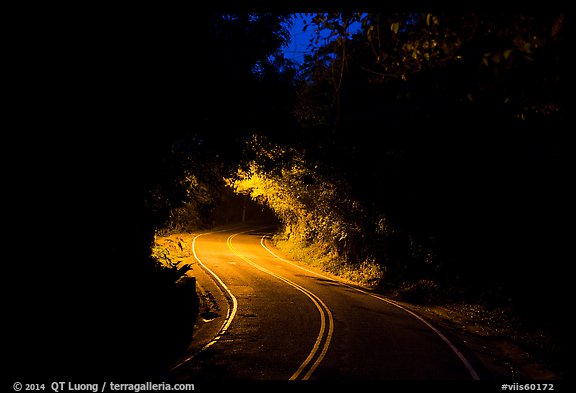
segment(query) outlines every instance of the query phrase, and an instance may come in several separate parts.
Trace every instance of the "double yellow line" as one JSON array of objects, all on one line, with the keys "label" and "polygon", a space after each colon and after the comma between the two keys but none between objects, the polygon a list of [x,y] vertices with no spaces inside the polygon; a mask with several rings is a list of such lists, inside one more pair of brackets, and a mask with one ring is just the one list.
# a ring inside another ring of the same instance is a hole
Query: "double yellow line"
[{"label": "double yellow line", "polygon": [[326,355],[333,334],[334,324],[332,313],[323,301],[317,296],[305,288],[255,263],[239,253],[232,243],[232,239],[241,233],[237,233],[227,237],[227,245],[232,252],[247,263],[263,272],[272,276],[284,282],[306,295],[313,303],[319,311],[321,321],[319,333],[312,349],[306,359],[292,375],[288,380],[308,380]]},{"label": "double yellow line", "polygon": [[339,285],[343,286],[385,302],[404,311],[417,319],[434,332],[438,337],[444,341],[460,360],[469,372],[473,380],[480,380],[480,377],[472,365],[450,340],[435,327],[423,318],[414,312],[394,301],[386,298],[383,296],[375,294],[333,279],[325,275],[318,273],[295,264],[279,256],[267,247],[264,242],[266,235],[261,238],[260,245],[272,255],[278,259],[300,269],[333,282],[338,282]]}]

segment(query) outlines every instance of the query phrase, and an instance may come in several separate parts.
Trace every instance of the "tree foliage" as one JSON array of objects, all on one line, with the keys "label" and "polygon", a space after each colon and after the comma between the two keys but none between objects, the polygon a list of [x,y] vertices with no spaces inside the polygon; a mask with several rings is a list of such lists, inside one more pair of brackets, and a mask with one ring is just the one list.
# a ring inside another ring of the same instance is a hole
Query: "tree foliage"
[{"label": "tree foliage", "polygon": [[299,241],[307,243],[314,242],[326,243],[336,250],[344,250],[343,246],[348,238],[358,236],[359,232],[358,224],[350,218],[362,215],[358,205],[348,198],[343,184],[339,184],[337,179],[328,179],[319,164],[305,160],[302,154],[294,148],[271,144],[260,138],[253,138],[249,147],[255,158],[245,165],[246,169],[240,169],[231,183],[237,192],[249,194],[255,199],[271,207],[280,218],[289,237],[297,237]]},{"label": "tree foliage", "polygon": [[[213,224],[225,176],[236,189],[269,206],[282,222],[286,235],[306,245],[319,242],[326,252],[358,266],[367,261],[379,264],[383,284],[398,281],[450,284],[490,298],[507,299],[525,311],[542,298],[534,286],[541,283],[551,304],[560,291],[554,280],[566,257],[562,223],[568,201],[567,95],[568,13],[547,11],[536,14],[463,12],[317,13],[311,20],[317,34],[303,68],[299,71],[278,52],[288,37],[289,16],[272,13],[201,13],[156,24],[145,18],[121,16],[82,35],[77,26],[50,37],[38,34],[30,52],[42,59],[28,62],[25,75],[45,111],[32,112],[41,121],[35,134],[26,132],[11,166],[35,169],[13,182],[23,195],[21,212],[38,205],[38,215],[21,219],[41,226],[39,249],[52,252],[32,266],[21,263],[12,276],[48,295],[38,305],[24,304],[18,314],[24,332],[40,320],[61,322],[47,330],[43,342],[62,342],[81,331],[96,331],[98,354],[117,360],[109,368],[119,367],[129,354],[140,353],[142,362],[162,352],[162,341],[148,357],[138,345],[157,337],[159,323],[140,324],[144,320],[161,321],[174,285],[174,274],[160,274],[150,254],[155,231]],[[80,350],[47,345],[46,356],[61,351],[60,363],[44,357],[38,363],[70,366]],[[86,303],[84,310],[70,314],[69,294]],[[23,365],[35,348],[27,346],[17,358]],[[28,239],[19,248],[29,249]],[[26,297],[20,288],[15,297]]]},{"label": "tree foliage", "polygon": [[[553,283],[568,249],[562,216],[568,208],[569,148],[567,126],[568,32],[569,20],[562,10],[544,10],[538,13],[520,12],[460,12],[318,13],[311,21],[318,34],[300,77],[294,115],[306,133],[296,144],[307,146],[307,153],[332,168],[349,188],[349,195],[363,207],[372,224],[363,226],[364,234],[374,233],[380,219],[396,235],[371,239],[373,248],[388,248],[378,260],[405,280],[431,279],[449,288],[464,288],[460,294],[488,302],[507,302],[528,316],[533,303],[543,296],[550,300],[561,296]],[[542,291],[532,291],[536,283],[542,283]],[[553,320],[554,310],[542,311]],[[355,24],[360,27],[353,33],[348,27]],[[520,273],[525,280],[515,279]]]},{"label": "tree foliage", "polygon": [[[141,16],[142,7],[123,15],[119,6],[93,25],[84,15],[59,21],[49,18],[50,26],[38,33],[30,28],[30,41],[22,44],[29,54],[14,59],[30,59],[21,71],[36,105],[29,111],[38,123],[10,141],[19,159],[14,162],[22,179],[36,179],[34,184],[20,179],[13,187],[19,192],[22,212],[16,232],[28,231],[17,244],[24,247],[30,237],[38,237],[38,252],[33,261],[13,260],[14,296],[20,300],[13,310],[19,337],[12,357],[16,375],[87,375],[93,376],[150,375],[155,367],[165,367],[184,333],[189,340],[189,326],[177,323],[184,304],[178,299],[175,280],[182,270],[164,272],[150,255],[155,232],[163,227],[191,229],[188,223],[209,225],[227,164],[234,167],[238,149],[250,129],[271,129],[272,119],[279,119],[289,94],[282,94],[291,81],[276,66],[284,61],[275,53],[287,37],[283,22],[287,17],[277,14],[222,13],[200,12],[194,15]],[[31,367],[27,359],[34,356],[42,367]],[[184,222],[182,211],[189,213]],[[39,339],[30,344],[32,335]]]},{"label": "tree foliage", "polygon": [[[329,99],[323,102],[332,106],[332,121],[340,118],[340,103],[343,98],[344,82],[352,87],[362,79],[372,85],[386,84],[395,81],[408,81],[424,73],[430,74],[435,70],[450,70],[463,76],[465,71],[469,73],[468,80],[464,80],[458,99],[476,103],[491,104],[493,109],[504,108],[514,117],[524,120],[529,116],[555,117],[565,111],[565,102],[561,101],[563,88],[561,81],[565,51],[564,14],[561,10],[537,14],[515,13],[494,14],[477,12],[459,13],[438,12],[434,13],[320,13],[311,18],[317,32],[314,53],[307,58],[303,96],[314,97],[314,91],[309,85],[323,86],[331,92]],[[354,34],[350,32],[350,26],[355,23],[361,26]],[[327,44],[318,45],[323,36]],[[306,111],[302,110],[301,117],[306,119]]]}]

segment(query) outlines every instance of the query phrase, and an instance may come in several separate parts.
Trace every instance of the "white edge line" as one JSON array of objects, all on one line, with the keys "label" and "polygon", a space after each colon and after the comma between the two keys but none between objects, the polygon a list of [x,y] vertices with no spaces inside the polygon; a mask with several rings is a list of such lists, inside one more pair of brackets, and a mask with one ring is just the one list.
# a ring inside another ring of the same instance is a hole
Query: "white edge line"
[{"label": "white edge line", "polygon": [[201,236],[221,232],[229,231],[232,229],[225,229],[217,231],[203,233],[196,235],[193,239],[191,249],[192,247],[193,256],[200,265],[206,271],[216,280],[218,285],[227,292],[232,302],[231,308],[229,307],[227,315],[219,331],[213,339],[202,347],[199,351],[189,356],[168,370],[172,371],[183,365],[218,341],[227,330],[232,322],[236,314],[238,306],[238,303],[236,298],[229,289],[219,277],[201,261],[197,255],[195,247],[196,239]]},{"label": "white edge line", "polygon": [[416,313],[389,299],[355,287],[316,272],[309,270],[279,256],[272,251],[263,243],[267,235],[263,235],[260,242],[263,248],[264,248],[271,254],[277,258],[293,266],[318,276],[340,284],[347,287],[370,296],[388,303],[410,314],[422,322],[444,341],[462,362],[474,380],[481,380],[478,374],[470,363],[465,357],[449,339],[432,325]]}]

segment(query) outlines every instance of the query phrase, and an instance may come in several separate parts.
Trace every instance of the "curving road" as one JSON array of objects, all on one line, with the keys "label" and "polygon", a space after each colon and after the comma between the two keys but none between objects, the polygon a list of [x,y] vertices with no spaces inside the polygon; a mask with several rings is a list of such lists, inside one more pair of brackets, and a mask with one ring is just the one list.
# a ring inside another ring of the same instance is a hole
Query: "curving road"
[{"label": "curving road", "polygon": [[199,265],[217,286],[224,303],[215,333],[198,348],[177,362],[170,371],[177,380],[462,380],[479,379],[473,359],[462,346],[419,316],[386,298],[346,284],[286,259],[270,243],[263,228],[246,228],[198,234],[193,240],[193,253]]}]

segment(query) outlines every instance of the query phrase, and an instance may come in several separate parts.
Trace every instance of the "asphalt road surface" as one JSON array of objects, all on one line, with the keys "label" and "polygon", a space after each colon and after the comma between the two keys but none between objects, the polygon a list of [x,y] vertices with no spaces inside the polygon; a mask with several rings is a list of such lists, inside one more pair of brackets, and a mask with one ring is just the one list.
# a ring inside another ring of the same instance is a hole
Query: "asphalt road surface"
[{"label": "asphalt road surface", "polygon": [[338,381],[363,380],[451,380],[458,381],[479,379],[473,356],[463,345],[405,307],[381,296],[349,285],[289,259],[274,247],[268,239],[266,228],[244,227],[197,234],[192,245],[195,258],[201,268],[213,282],[223,303],[219,315],[211,324],[217,328],[212,335],[174,365],[170,373],[178,381],[221,380],[315,380]]}]

